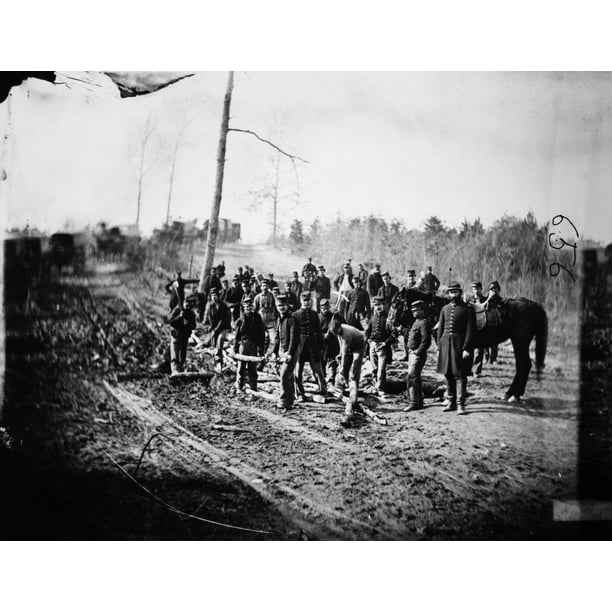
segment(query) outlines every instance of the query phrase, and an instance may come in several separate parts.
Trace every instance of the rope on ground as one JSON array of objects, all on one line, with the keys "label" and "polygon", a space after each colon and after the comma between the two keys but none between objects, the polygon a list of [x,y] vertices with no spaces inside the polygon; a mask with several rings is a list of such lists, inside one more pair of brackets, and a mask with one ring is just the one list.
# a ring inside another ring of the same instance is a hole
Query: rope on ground
[{"label": "rope on ground", "polygon": [[159,497],[143,485],[125,470],[106,450],[97,440],[94,441],[102,451],[119,469],[125,476],[159,503],[171,511],[181,516],[214,525],[246,532],[275,535],[275,532],[270,531],[247,528],[219,522],[190,514],[178,509]]}]

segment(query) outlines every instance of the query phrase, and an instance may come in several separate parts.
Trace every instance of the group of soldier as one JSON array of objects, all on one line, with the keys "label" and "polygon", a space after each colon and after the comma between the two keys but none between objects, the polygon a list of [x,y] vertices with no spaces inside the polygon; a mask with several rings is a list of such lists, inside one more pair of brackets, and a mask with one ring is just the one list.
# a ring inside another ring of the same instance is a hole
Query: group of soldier
[{"label": "group of soldier", "polygon": [[[297,271],[280,287],[272,272],[266,278],[247,265],[239,268],[230,281],[222,279],[216,266],[204,280],[202,292],[185,297],[185,287],[199,279],[183,279],[179,271],[175,280],[168,283],[166,289],[171,295],[169,320],[171,327],[170,361],[172,374],[182,371],[185,363],[188,339],[196,326],[196,308],[206,329],[214,354],[216,371],[222,371],[226,343],[233,332],[232,346],[237,365],[235,386],[239,389],[257,391],[258,373],[266,359],[274,358],[280,367],[280,390],[277,407],[285,412],[306,399],[303,381],[304,366],[308,361],[317,387],[315,394],[325,398],[330,383],[338,394],[349,391],[344,423],[350,423],[355,414],[363,360],[368,355],[372,365],[377,395],[386,396],[387,386],[386,370],[399,335],[404,337],[405,360],[408,361],[407,384],[409,402],[404,411],[418,410],[423,407],[421,375],[432,339],[432,326],[429,313],[440,284],[430,265],[417,282],[415,270],[409,270],[406,284],[401,289],[392,283],[391,275],[376,264],[369,273],[361,263],[355,275],[349,259],[335,278],[327,277],[324,265],[315,266],[310,257],[299,276]],[[475,313],[463,299],[459,283],[450,283],[447,289],[451,301],[441,309],[437,328],[438,372],[446,376],[448,401],[444,410],[465,414],[467,379],[474,364],[479,375],[485,354],[479,349],[474,360]],[[495,281],[489,285],[489,296],[484,296],[481,282],[473,282],[470,301],[496,307],[500,301],[499,284]],[[402,306],[408,316],[398,321],[393,315],[393,308]],[[416,294],[411,289],[420,292],[421,299],[407,301]],[[337,296],[332,305],[332,285]]]}]

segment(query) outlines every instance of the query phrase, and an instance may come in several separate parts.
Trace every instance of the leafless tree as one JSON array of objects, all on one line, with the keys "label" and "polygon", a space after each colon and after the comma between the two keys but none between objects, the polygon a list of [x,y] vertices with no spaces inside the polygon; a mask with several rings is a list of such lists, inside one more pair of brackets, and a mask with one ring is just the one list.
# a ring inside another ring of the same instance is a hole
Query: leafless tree
[{"label": "leafless tree", "polygon": [[234,80],[234,72],[229,72],[228,81],[224,101],[217,156],[217,169],[215,190],[208,229],[207,247],[205,257],[200,276],[199,291],[203,293],[205,277],[210,273],[213,263],[218,232],[218,223],[222,194],[227,134],[231,131],[249,134],[272,147],[279,153],[289,158],[294,165],[297,160],[306,163],[310,162],[300,157],[288,153],[269,140],[262,137],[252,130],[229,127],[230,111]]},{"label": "leafless tree", "polygon": [[154,138],[155,130],[154,121],[149,114],[138,130],[136,138],[136,149],[135,154],[137,166],[136,170],[137,184],[137,206],[136,225],[139,225],[144,180],[147,174],[151,171],[157,160],[151,153],[151,146]]}]

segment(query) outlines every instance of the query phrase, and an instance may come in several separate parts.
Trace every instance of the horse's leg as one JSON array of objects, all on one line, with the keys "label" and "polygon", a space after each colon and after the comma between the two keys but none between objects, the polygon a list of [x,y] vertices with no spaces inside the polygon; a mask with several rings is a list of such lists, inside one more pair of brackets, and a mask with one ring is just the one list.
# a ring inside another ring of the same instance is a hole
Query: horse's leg
[{"label": "horse's leg", "polygon": [[524,394],[528,376],[532,366],[529,351],[529,343],[528,339],[520,337],[512,340],[515,358],[515,367],[516,369],[515,376],[505,396],[508,401],[512,403],[520,400],[521,396]]}]

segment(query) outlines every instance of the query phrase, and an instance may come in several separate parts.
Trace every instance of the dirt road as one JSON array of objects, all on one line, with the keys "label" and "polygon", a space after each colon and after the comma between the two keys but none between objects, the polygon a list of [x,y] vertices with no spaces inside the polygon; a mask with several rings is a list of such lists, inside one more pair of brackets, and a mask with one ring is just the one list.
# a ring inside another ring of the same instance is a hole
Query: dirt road
[{"label": "dirt road", "polygon": [[[7,320],[8,367],[4,421],[10,467],[35,482],[27,508],[51,501],[56,521],[46,529],[23,512],[22,490],[11,480],[15,503],[11,507],[20,532],[40,537],[220,539],[530,539],[551,536],[552,500],[576,498],[578,358],[550,353],[543,381],[529,380],[525,401],[509,406],[501,398],[514,372],[510,345],[501,346],[499,363],[485,368],[483,377],[469,382],[468,416],[445,413],[436,398],[427,399],[424,411],[404,414],[405,398],[402,393],[383,403],[368,394],[363,399],[389,421],[386,426],[366,418],[356,429],[345,430],[339,425],[343,404],[307,404],[284,416],[271,402],[233,391],[231,371],[214,378],[209,387],[199,382],[177,385],[149,370],[168,335],[160,320],[167,301],[159,289],[164,279],[140,279],[107,267],[80,279],[66,277],[45,296],[35,317],[12,313]],[[401,382],[406,364],[395,359],[391,369],[391,378]],[[274,394],[276,383],[267,373],[260,387]],[[435,381],[433,348],[425,370]],[[204,368],[211,357],[190,353]]]}]

